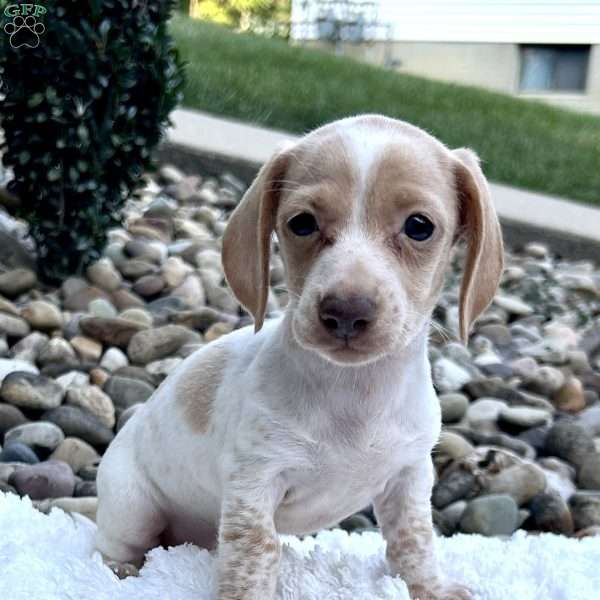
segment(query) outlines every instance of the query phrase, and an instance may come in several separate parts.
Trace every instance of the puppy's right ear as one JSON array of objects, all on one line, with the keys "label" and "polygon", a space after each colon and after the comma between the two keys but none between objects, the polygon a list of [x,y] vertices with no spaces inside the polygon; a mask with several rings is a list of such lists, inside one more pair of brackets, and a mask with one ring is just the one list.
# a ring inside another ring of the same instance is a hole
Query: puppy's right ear
[{"label": "puppy's right ear", "polygon": [[287,168],[289,156],[285,150],[277,153],[262,167],[254,181],[231,216],[223,236],[222,259],[226,279],[237,299],[254,317],[255,331],[259,331],[263,325],[269,289],[269,267],[271,235],[274,229],[281,185]]}]

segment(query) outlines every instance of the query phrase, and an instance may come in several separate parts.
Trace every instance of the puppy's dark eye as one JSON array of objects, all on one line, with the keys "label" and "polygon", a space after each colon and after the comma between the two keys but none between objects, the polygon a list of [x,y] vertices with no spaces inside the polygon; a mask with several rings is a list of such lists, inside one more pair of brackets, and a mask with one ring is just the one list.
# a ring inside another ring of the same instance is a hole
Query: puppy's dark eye
[{"label": "puppy's dark eye", "polygon": [[410,238],[416,241],[423,241],[431,237],[435,228],[434,224],[425,216],[421,214],[414,214],[408,217],[404,225],[404,233]]},{"label": "puppy's dark eye", "polygon": [[301,213],[288,220],[288,226],[293,233],[298,236],[307,236],[319,230],[317,222],[314,216],[309,213]]}]

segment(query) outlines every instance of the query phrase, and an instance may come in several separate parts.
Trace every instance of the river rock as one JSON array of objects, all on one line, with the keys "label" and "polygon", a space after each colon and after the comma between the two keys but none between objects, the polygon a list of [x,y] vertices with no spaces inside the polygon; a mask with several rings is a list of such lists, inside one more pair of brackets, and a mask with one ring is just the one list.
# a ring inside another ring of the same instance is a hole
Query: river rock
[{"label": "river rock", "polygon": [[515,406],[501,409],[498,416],[501,425],[507,425],[513,429],[519,430],[548,425],[552,422],[552,415],[546,410],[524,406]]},{"label": "river rock", "polygon": [[600,403],[586,408],[577,415],[577,423],[583,427],[591,436],[600,436]]},{"label": "river rock", "polygon": [[32,364],[26,361],[17,359],[10,359],[0,358],[0,384],[8,374],[17,371],[23,371],[37,374],[39,372],[37,368]]},{"label": "river rock", "polygon": [[118,413],[122,412],[135,404],[143,403],[154,393],[154,388],[146,382],[140,380],[117,375],[114,375],[109,378],[104,386],[104,391],[112,400]]},{"label": "river rock", "polygon": [[95,481],[78,481],[75,486],[74,497],[97,497],[97,486]]},{"label": "river rock", "polygon": [[145,298],[149,298],[157,295],[165,289],[166,283],[162,276],[155,274],[150,275],[146,275],[136,280],[133,286],[134,292]]},{"label": "river rock", "polygon": [[592,436],[582,427],[573,421],[563,420],[554,424],[551,428],[546,437],[546,450],[547,454],[561,458],[579,468],[590,454],[595,453],[595,448]]},{"label": "river rock", "polygon": [[43,414],[42,418],[55,424],[63,431],[66,436],[82,438],[85,441],[94,446],[106,446],[112,441],[114,435],[111,429],[101,423],[97,417],[77,406],[69,405],[62,405]]},{"label": "river rock", "polygon": [[116,290],[122,285],[122,278],[120,274],[113,264],[111,260],[104,258],[94,263],[88,267],[86,274],[91,283],[95,285],[99,288],[107,292],[111,292]]},{"label": "river rock", "polygon": [[493,398],[480,398],[469,405],[466,413],[466,417],[470,427],[477,430],[495,431],[497,421],[502,410],[507,408],[506,402]]},{"label": "river rock", "polygon": [[141,331],[134,335],[129,344],[127,350],[128,355],[132,362],[139,364],[146,364],[170,355],[175,353],[183,344],[198,340],[201,341],[201,337],[196,333],[184,327],[176,325],[167,325],[165,326]]},{"label": "river rock", "polygon": [[123,311],[134,308],[142,308],[145,304],[144,300],[128,289],[121,288],[111,294],[112,302],[118,311]]},{"label": "river rock", "polygon": [[11,476],[9,483],[14,486],[20,495],[27,495],[33,500],[58,497],[72,496],[75,486],[75,477],[69,465],[60,461],[50,460],[39,464],[22,466]]},{"label": "river rock", "polygon": [[532,498],[529,504],[529,508],[531,515],[531,519],[536,530],[565,535],[571,535],[574,530],[573,520],[568,506],[563,498],[557,492],[543,492],[538,494]]},{"label": "river rock", "polygon": [[98,499],[95,497],[80,497],[76,498],[68,497],[62,497],[58,498],[41,500],[35,503],[36,508],[41,512],[46,514],[50,513],[53,508],[58,508],[68,513],[77,513],[83,515],[95,523],[98,504]]},{"label": "river rock", "polygon": [[442,509],[451,503],[466,497],[475,490],[476,484],[474,475],[468,471],[460,468],[452,470],[435,484],[432,495],[432,503],[438,509]]},{"label": "river rock", "polygon": [[200,277],[195,274],[189,274],[180,285],[173,289],[172,296],[179,298],[190,308],[206,304],[206,299],[205,290]]},{"label": "river rock", "polygon": [[144,404],[133,404],[122,412],[118,418],[116,428],[117,434],[129,420],[139,409]]},{"label": "river rock", "polygon": [[106,371],[110,372],[118,370],[120,368],[127,366],[129,363],[127,356],[118,348],[112,347],[107,349],[102,358],[99,366]]},{"label": "river rock", "polygon": [[172,256],[167,259],[163,265],[162,272],[163,279],[170,288],[175,288],[182,284],[187,275],[189,275],[192,270],[192,268],[183,261],[180,257]]},{"label": "river rock", "polygon": [[0,452],[0,463],[18,463],[35,464],[39,462],[39,459],[34,451],[25,444],[18,442],[10,442],[5,444],[4,448]]},{"label": "river rock", "polygon": [[48,331],[62,328],[63,320],[60,309],[52,303],[42,300],[35,300],[28,303],[21,311],[21,315],[29,324],[32,328],[44,331]]},{"label": "river rock", "polygon": [[102,354],[102,344],[88,337],[82,336],[74,336],[70,341],[71,345],[74,349],[81,360],[91,362],[98,362]]},{"label": "river rock", "polygon": [[589,455],[583,460],[578,476],[578,483],[581,488],[600,491],[600,454],[598,451]]},{"label": "river rock", "polygon": [[37,279],[35,273],[29,269],[21,268],[11,270],[0,273],[0,294],[1,294],[9,298],[14,298],[34,287],[37,283]]},{"label": "river rock", "polygon": [[183,311],[175,315],[175,323],[185,326],[189,328],[204,332],[212,325],[219,322],[229,322],[233,325],[237,323],[237,318],[210,307],[203,307],[195,309]]},{"label": "river rock", "polygon": [[24,415],[20,409],[15,406],[8,404],[0,403],[0,439],[3,439],[5,432],[14,427],[27,423],[28,419]]},{"label": "river rock", "polygon": [[93,317],[104,318],[112,318],[116,317],[118,312],[114,305],[112,301],[106,298],[96,298],[89,303],[88,307],[88,311]]},{"label": "river rock", "polygon": [[88,312],[90,303],[94,300],[101,298],[106,300],[110,300],[108,293],[94,286],[89,286],[84,283],[83,287],[72,293],[65,294],[65,299],[63,305],[64,309],[75,312]]},{"label": "river rock", "polygon": [[152,327],[153,323],[153,317],[149,312],[142,308],[138,307],[134,308],[130,308],[122,312],[120,316],[121,318],[138,323],[148,328]]},{"label": "river rock", "polygon": [[117,317],[113,318],[89,317],[81,320],[80,325],[81,330],[88,336],[101,342],[109,345],[126,348],[133,336],[147,327],[137,322]]},{"label": "river rock", "polygon": [[41,448],[52,451],[63,441],[64,437],[63,432],[57,426],[50,422],[40,421],[20,425],[11,429],[5,433],[4,440],[5,444],[12,442],[18,442],[26,445],[32,448]]},{"label": "river rock", "polygon": [[600,492],[592,491],[579,491],[570,498],[569,503],[576,531],[593,526],[600,526]]},{"label": "river rock", "polygon": [[0,334],[6,335],[7,337],[22,338],[29,334],[30,330],[30,327],[26,320],[20,317],[0,312]]},{"label": "river rock", "polygon": [[532,498],[544,491],[546,484],[546,479],[543,470],[533,463],[523,463],[508,467],[496,474],[488,476],[483,486],[485,492],[491,494],[507,494],[511,496],[520,507],[525,504]]},{"label": "river rock", "polygon": [[570,377],[565,382],[552,396],[552,401],[557,409],[568,412],[578,412],[584,409],[586,406],[585,394],[583,386],[580,380],[574,377]]},{"label": "river rock", "polygon": [[87,386],[74,387],[67,390],[66,397],[67,404],[81,407],[96,417],[102,424],[108,428],[114,427],[116,421],[115,412],[115,408],[110,397],[98,387],[94,385],[85,385]]},{"label": "river rock", "polygon": [[494,299],[494,304],[506,311],[510,314],[519,317],[527,316],[533,314],[534,310],[532,306],[526,303],[516,296],[501,294],[497,294]]},{"label": "river rock", "polygon": [[50,364],[71,365],[78,363],[75,352],[67,340],[58,337],[56,338],[51,338],[41,350],[38,357],[38,361],[43,367]]},{"label": "river rock", "polygon": [[156,268],[155,265],[142,259],[133,258],[131,259],[127,259],[118,265],[119,270],[123,276],[131,280],[135,280],[143,276],[156,272]]},{"label": "river rock", "polygon": [[434,383],[438,391],[442,393],[454,392],[460,389],[472,379],[471,374],[461,366],[449,359],[445,358],[440,358],[434,363],[432,371]]},{"label": "river rock", "polygon": [[460,527],[463,532],[480,534],[485,536],[508,535],[512,534],[517,527],[519,519],[519,511],[516,503],[511,496],[505,494],[481,496],[470,501],[465,509],[460,521]]},{"label": "river rock", "polygon": [[24,371],[15,371],[5,377],[0,388],[0,397],[6,402],[15,406],[31,409],[45,410],[59,406],[63,400],[64,391],[62,387],[52,379],[44,376],[31,373]]},{"label": "river rock", "polygon": [[81,439],[74,437],[66,437],[50,456],[50,459],[58,460],[70,465],[74,473],[78,473],[83,467],[100,462],[100,456],[96,450],[90,445]]},{"label": "river rock", "polygon": [[438,444],[435,448],[436,453],[444,454],[455,460],[459,460],[470,454],[474,451],[474,446],[470,443],[462,436],[456,433],[444,430],[441,434]]}]

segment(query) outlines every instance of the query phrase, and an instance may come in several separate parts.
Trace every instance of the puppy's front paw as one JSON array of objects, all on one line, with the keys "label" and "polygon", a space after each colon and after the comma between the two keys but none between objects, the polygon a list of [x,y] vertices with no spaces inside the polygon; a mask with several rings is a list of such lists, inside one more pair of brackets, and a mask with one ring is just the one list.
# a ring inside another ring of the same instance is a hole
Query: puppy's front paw
[{"label": "puppy's front paw", "polygon": [[409,586],[411,600],[474,600],[474,596],[468,588],[460,584],[441,582],[436,584],[414,584]]},{"label": "puppy's front paw", "polygon": [[104,563],[116,574],[119,579],[125,579],[126,577],[133,576],[137,577],[139,575],[139,571],[137,567],[131,563],[127,563],[110,560],[105,560]]}]

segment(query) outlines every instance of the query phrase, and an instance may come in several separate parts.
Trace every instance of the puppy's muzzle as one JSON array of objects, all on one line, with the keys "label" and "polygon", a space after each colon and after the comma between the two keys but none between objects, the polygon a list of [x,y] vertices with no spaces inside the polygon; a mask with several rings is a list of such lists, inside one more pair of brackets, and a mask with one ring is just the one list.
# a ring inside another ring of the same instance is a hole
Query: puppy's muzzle
[{"label": "puppy's muzzle", "polygon": [[375,320],[377,307],[375,302],[366,296],[354,295],[343,297],[332,295],[326,295],[321,301],[318,308],[320,321],[327,332],[335,338],[346,340],[357,337],[368,329],[371,323]]}]

